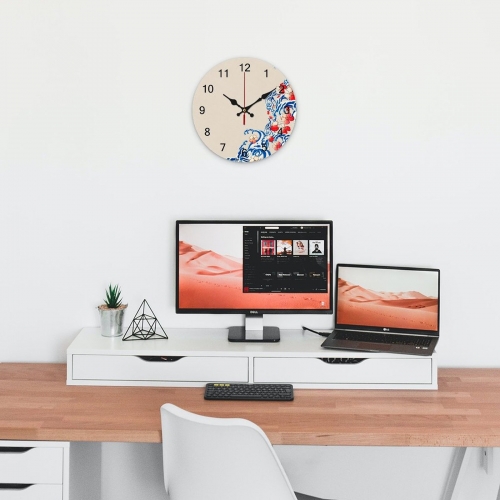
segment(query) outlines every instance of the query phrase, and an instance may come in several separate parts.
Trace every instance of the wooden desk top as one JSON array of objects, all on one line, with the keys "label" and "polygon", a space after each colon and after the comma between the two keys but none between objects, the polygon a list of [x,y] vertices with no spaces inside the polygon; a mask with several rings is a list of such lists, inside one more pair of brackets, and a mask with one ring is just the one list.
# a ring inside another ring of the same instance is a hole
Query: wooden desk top
[{"label": "wooden desk top", "polygon": [[204,401],[202,388],[66,386],[66,364],[0,363],[0,439],[23,440],[161,442],[159,407],[167,401],[193,412],[210,416],[247,418],[262,427],[273,444],[332,445],[447,446],[500,446],[500,369],[439,369],[439,391],[399,390],[295,390],[295,401],[289,402]]}]

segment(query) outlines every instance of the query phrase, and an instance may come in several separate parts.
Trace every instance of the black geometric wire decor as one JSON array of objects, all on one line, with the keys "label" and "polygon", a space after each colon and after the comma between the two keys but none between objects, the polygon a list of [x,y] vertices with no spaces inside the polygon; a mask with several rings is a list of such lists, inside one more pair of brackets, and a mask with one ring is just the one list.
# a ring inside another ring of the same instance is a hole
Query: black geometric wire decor
[{"label": "black geometric wire decor", "polygon": [[[168,336],[155,316],[152,310],[146,300],[143,301],[122,339],[123,341],[132,340],[164,339],[168,339]],[[161,333],[157,328],[161,329]]]}]

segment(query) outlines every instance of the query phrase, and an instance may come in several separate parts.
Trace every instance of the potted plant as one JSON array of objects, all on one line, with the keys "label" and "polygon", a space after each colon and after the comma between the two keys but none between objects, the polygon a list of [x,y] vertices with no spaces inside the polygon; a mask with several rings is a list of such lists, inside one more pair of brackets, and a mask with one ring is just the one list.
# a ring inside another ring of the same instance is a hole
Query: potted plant
[{"label": "potted plant", "polygon": [[128,305],[126,304],[122,304],[121,295],[121,291],[118,285],[112,286],[111,283],[106,291],[106,298],[103,304],[98,307],[101,323],[101,335],[108,337],[115,337],[123,335],[123,324],[124,312]]}]

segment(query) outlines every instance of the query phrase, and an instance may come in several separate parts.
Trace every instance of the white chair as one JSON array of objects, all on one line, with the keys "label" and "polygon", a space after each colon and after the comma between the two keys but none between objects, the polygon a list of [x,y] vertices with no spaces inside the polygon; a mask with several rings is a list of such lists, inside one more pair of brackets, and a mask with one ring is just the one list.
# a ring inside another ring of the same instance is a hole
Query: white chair
[{"label": "white chair", "polygon": [[294,492],[284,470],[267,437],[260,427],[247,420],[238,418],[216,418],[196,415],[171,404],[161,406],[164,482],[170,500],[319,500],[315,497]]}]

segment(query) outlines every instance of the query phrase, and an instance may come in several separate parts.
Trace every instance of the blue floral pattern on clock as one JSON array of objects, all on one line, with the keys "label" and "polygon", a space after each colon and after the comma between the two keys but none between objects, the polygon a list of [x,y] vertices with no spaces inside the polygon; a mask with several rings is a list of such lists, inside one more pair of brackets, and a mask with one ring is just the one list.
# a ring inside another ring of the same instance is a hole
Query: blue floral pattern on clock
[{"label": "blue floral pattern on clock", "polygon": [[289,139],[296,117],[296,102],[294,93],[286,79],[276,87],[268,96],[265,100],[265,104],[267,112],[268,121],[263,130],[248,128],[244,133],[247,137],[240,146],[236,157],[228,158],[228,160],[240,162],[253,162],[261,160],[269,156],[280,149]]}]

